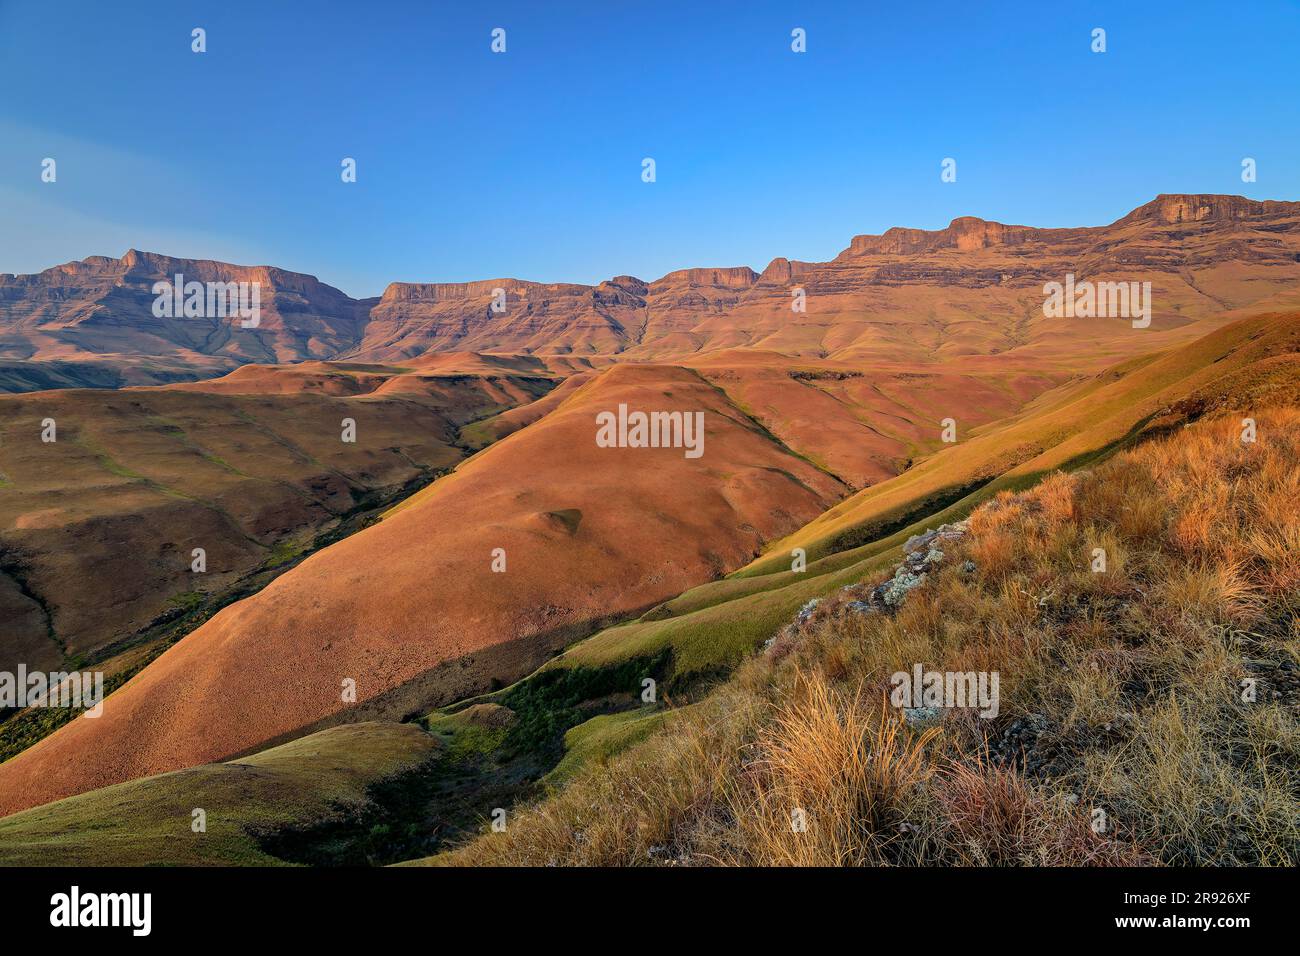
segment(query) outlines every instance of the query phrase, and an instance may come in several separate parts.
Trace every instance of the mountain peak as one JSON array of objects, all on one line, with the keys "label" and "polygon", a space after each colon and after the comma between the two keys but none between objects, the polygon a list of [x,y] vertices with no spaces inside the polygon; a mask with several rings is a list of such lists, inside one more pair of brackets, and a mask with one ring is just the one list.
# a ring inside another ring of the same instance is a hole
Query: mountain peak
[{"label": "mountain peak", "polygon": [[1300,211],[1300,202],[1292,202],[1268,200],[1261,201],[1234,194],[1159,194],[1155,199],[1139,207],[1117,221],[1115,225],[1144,221],[1162,223],[1240,220],[1265,215]]}]

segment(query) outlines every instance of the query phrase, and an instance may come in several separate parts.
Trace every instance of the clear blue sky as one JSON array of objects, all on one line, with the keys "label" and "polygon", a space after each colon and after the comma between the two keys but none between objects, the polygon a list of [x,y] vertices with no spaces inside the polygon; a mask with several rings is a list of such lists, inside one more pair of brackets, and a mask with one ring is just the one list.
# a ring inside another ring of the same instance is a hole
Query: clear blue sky
[{"label": "clear blue sky", "polygon": [[[378,294],[389,281],[451,281],[509,276],[547,281],[595,281],[624,272],[651,279],[685,265],[764,265],[776,255],[822,261],[846,247],[852,235],[901,225],[936,229],[960,214],[1044,226],[1107,223],[1160,192],[1228,192],[1260,198],[1300,199],[1300,6],[1293,2],[953,3],[670,2],[241,2],[0,0],[0,272],[29,272],[88,255],[121,255],[128,247],[308,271],[356,296]],[[40,183],[41,159],[57,159],[58,183]],[[340,160],[357,159],[358,183],[340,182]],[[207,29],[208,53],[192,54],[190,30]],[[807,29],[808,53],[790,52],[792,28]],[[1240,181],[1241,158],[1258,161],[1258,183]],[[1092,28],[1106,28],[1108,52],[1090,53]],[[507,53],[489,51],[491,29],[507,30]],[[957,183],[939,181],[944,157],[957,159]],[[641,159],[657,161],[657,183],[641,182]]]}]

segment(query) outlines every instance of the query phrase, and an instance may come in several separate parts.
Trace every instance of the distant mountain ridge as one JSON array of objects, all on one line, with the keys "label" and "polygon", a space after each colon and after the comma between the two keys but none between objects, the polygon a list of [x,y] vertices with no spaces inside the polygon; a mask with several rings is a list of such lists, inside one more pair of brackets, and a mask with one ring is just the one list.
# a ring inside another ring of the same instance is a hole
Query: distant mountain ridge
[{"label": "distant mountain ridge", "polygon": [[[179,259],[132,249],[119,259],[97,256],[51,268],[34,275],[0,275],[0,386],[35,363],[53,365],[52,374],[65,376],[76,384],[99,385],[150,384],[215,376],[247,363],[270,363],[329,358],[357,344],[369,302],[354,299],[310,276],[266,266],[241,266],[207,260]],[[257,329],[243,329],[229,319],[154,316],[154,282],[172,282],[177,274],[198,282],[259,282],[262,314]]]},{"label": "distant mountain ridge", "polygon": [[[120,259],[96,256],[29,275],[0,275],[0,390],[165,383],[218,376],[245,364],[329,360],[401,362],[432,351],[468,351],[664,360],[723,349],[757,347],[799,356],[852,359],[894,356],[913,361],[995,352],[1033,344],[1034,309],[1044,281],[1059,280],[1065,272],[1112,278],[1151,278],[1157,286],[1156,331],[1181,324],[1180,312],[1190,305],[1203,312],[1295,305],[1295,281],[1300,278],[1300,202],[1258,201],[1230,195],[1160,195],[1108,226],[1044,229],[961,216],[941,230],[893,228],[878,236],[858,235],[829,263],[775,259],[759,273],[747,266],[683,269],[651,281],[621,275],[595,285],[535,282],[505,278],[459,283],[391,283],[380,298],[355,299],[311,276],[268,266],[241,266],[130,250]],[[263,315],[257,329],[242,329],[228,319],[156,318],[152,285],[178,274],[197,281],[261,282]],[[791,289],[804,288],[809,301],[805,313],[791,310]]]}]

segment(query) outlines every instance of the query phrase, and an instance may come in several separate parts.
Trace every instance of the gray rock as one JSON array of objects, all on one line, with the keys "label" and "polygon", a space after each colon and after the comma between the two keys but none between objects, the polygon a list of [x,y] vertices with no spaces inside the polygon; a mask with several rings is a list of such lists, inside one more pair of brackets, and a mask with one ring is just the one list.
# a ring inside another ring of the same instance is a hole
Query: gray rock
[{"label": "gray rock", "polygon": [[940,707],[917,707],[915,708],[903,708],[904,719],[910,727],[923,727],[932,725],[941,721],[943,713]]},{"label": "gray rock", "polygon": [[928,547],[931,542],[938,536],[939,532],[936,530],[927,529],[924,533],[909,537],[903,547],[904,554],[909,554],[924,547]]},{"label": "gray rock", "polygon": [[797,612],[797,623],[805,623],[812,615],[816,608],[820,604],[821,598],[812,598]]}]

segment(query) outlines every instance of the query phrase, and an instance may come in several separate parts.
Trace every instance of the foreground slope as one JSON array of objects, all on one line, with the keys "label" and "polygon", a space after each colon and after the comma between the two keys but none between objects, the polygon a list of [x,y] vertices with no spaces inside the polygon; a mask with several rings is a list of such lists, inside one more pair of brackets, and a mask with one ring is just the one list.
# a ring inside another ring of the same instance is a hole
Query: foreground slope
[{"label": "foreground slope", "polygon": [[[789,452],[690,369],[624,365],[609,370],[575,392],[543,420],[502,440],[408,501],[381,522],[310,557],[253,597],[227,608],[158,659],[106,702],[102,718],[77,720],[0,767],[0,808],[8,812],[118,781],[230,756],[329,721],[411,714],[521,676],[553,652],[605,622],[643,609],[747,562],[765,543],[800,526],[843,494],[842,484]],[[598,448],[594,416],[622,403],[634,408],[703,413],[706,432],[702,458],[687,458],[682,448]],[[348,680],[355,681],[358,707],[341,699]],[[504,549],[506,572],[493,572],[494,549]]]},{"label": "foreground slope", "polygon": [[[1295,865],[1300,856],[1300,666],[1294,643],[1300,581],[1300,443],[1300,375],[1292,367],[1288,391],[1243,407],[1258,425],[1254,442],[1242,442],[1242,406],[1138,447],[1080,475],[1055,473],[1024,493],[1004,492],[972,513],[967,530],[906,549],[929,572],[894,609],[871,609],[864,599],[889,571],[868,574],[774,634],[772,646],[697,704],[663,713],[661,728],[609,747],[548,798],[513,813],[509,827],[428,861],[449,865]],[[891,704],[892,674],[928,671],[1000,674],[995,714],[964,707],[903,710]]]}]

